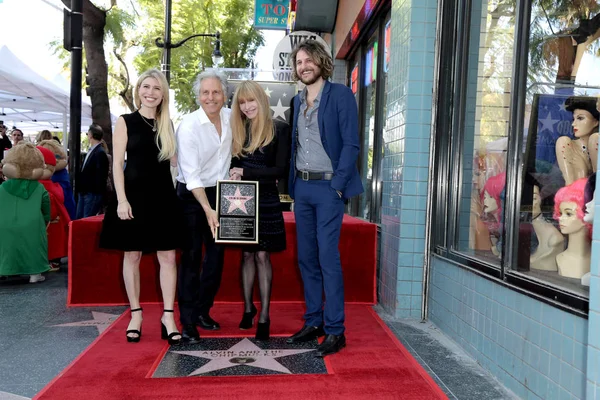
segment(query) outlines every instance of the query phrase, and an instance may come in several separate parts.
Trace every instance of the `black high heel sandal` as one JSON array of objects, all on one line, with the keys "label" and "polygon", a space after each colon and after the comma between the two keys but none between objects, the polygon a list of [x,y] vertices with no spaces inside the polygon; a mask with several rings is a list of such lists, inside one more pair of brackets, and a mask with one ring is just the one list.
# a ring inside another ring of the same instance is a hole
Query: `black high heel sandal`
[{"label": "black high heel sandal", "polygon": [[[140,341],[142,333],[142,330],[141,325],[139,330],[135,329],[127,330],[126,333],[127,342],[129,342],[136,343]],[[143,311],[141,307],[140,308],[132,309],[130,311],[131,313],[139,311]],[[137,334],[137,336],[129,336],[130,332],[132,334]]]},{"label": "black high heel sandal", "polygon": [[[161,322],[161,337],[163,340],[167,340],[169,345],[179,345],[181,342],[182,337],[180,332],[176,331],[169,333],[168,332],[166,327],[162,321]],[[165,309],[164,312],[168,312],[172,313],[175,311]],[[178,339],[174,339],[175,336],[180,336]]]},{"label": "black high heel sandal", "polygon": [[258,321],[257,328],[255,338],[256,340],[263,341],[268,341],[270,337],[270,320],[267,321],[263,323]]},{"label": "black high heel sandal", "polygon": [[253,303],[250,312],[244,312],[243,317],[238,327],[242,330],[246,330],[252,328],[252,327],[254,323],[254,318],[257,314],[257,310]]}]

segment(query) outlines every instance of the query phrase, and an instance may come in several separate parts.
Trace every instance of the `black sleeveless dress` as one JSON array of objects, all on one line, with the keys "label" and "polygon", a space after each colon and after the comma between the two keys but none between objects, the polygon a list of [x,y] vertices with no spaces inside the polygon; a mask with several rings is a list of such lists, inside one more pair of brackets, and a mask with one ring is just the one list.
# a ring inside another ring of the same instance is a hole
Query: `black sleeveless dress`
[{"label": "black sleeveless dress", "polygon": [[[181,217],[178,201],[172,179],[169,160],[158,161],[159,150],[155,140],[156,133],[152,131],[152,127],[143,120],[141,115],[137,112],[123,115],[127,128],[127,158],[124,174],[124,185],[127,198],[132,210],[133,220],[122,220],[118,217],[116,196],[107,208],[100,238],[100,247],[107,249],[150,252],[178,249],[181,221]],[[153,125],[153,120],[146,120]]]},{"label": "black sleeveless dress", "polygon": [[[274,120],[275,134],[274,140],[268,145],[252,153],[239,158],[232,158],[232,167],[244,168],[243,180],[259,181],[259,243],[255,245],[243,245],[241,250],[252,252],[260,251],[277,252],[286,250],[286,239],[284,222],[277,184],[277,180],[288,177],[290,152],[290,129],[286,122]],[[247,131],[245,147],[248,143],[250,136]]]}]

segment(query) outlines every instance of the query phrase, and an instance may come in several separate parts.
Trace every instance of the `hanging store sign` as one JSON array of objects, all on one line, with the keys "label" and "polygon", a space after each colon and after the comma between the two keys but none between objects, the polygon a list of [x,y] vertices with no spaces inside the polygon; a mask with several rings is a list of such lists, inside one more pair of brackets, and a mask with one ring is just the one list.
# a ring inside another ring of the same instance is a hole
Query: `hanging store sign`
[{"label": "hanging store sign", "polygon": [[288,26],[289,9],[290,7],[289,0],[255,0],[255,13],[254,28],[259,29],[286,30]]},{"label": "hanging store sign", "polygon": [[331,55],[331,50],[328,44],[320,36],[315,33],[307,31],[297,31],[285,36],[277,45],[274,53],[273,60],[274,78],[279,81],[291,81],[292,67],[291,68],[289,57],[294,48],[300,44],[308,40],[315,40],[324,46],[327,52]]}]

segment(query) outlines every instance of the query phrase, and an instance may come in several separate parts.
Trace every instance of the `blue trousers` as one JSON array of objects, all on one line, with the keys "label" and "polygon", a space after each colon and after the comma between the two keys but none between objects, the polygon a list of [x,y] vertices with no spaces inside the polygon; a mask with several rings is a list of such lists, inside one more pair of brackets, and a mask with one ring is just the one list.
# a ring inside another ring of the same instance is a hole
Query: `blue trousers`
[{"label": "blue trousers", "polygon": [[[326,334],[340,335],[344,333],[344,290],[343,277],[338,246],[344,211],[344,202],[330,185],[330,181],[318,180],[304,181],[298,177],[295,182],[295,189],[294,210],[296,222],[299,266],[304,286],[304,293],[306,305],[305,324],[311,326],[323,326]],[[325,294],[325,302],[322,301]]]},{"label": "blue trousers", "polygon": [[98,215],[102,209],[104,197],[102,194],[88,193],[81,193],[78,197],[78,201],[76,215],[76,219],[86,218],[92,216]]}]

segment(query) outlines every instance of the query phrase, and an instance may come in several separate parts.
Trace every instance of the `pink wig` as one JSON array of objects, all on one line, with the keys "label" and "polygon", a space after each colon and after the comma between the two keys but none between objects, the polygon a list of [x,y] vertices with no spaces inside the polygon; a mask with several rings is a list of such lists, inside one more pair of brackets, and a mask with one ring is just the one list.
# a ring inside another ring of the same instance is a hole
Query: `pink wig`
[{"label": "pink wig", "polygon": [[484,193],[487,192],[490,196],[494,198],[498,205],[498,209],[493,213],[498,221],[500,220],[503,206],[502,201],[500,197],[503,190],[505,186],[506,178],[505,172],[501,172],[500,174],[490,177],[486,182],[482,191],[480,195],[482,205],[484,200]]},{"label": "pink wig", "polygon": [[[569,185],[559,189],[554,198],[554,209],[553,218],[558,221],[561,215],[560,208],[560,204],[563,202],[574,202],[577,206],[577,210],[576,212],[577,218],[583,221],[585,206],[584,194],[587,181],[588,178],[581,178]],[[591,237],[592,229],[592,225],[588,223],[584,223]]]}]

